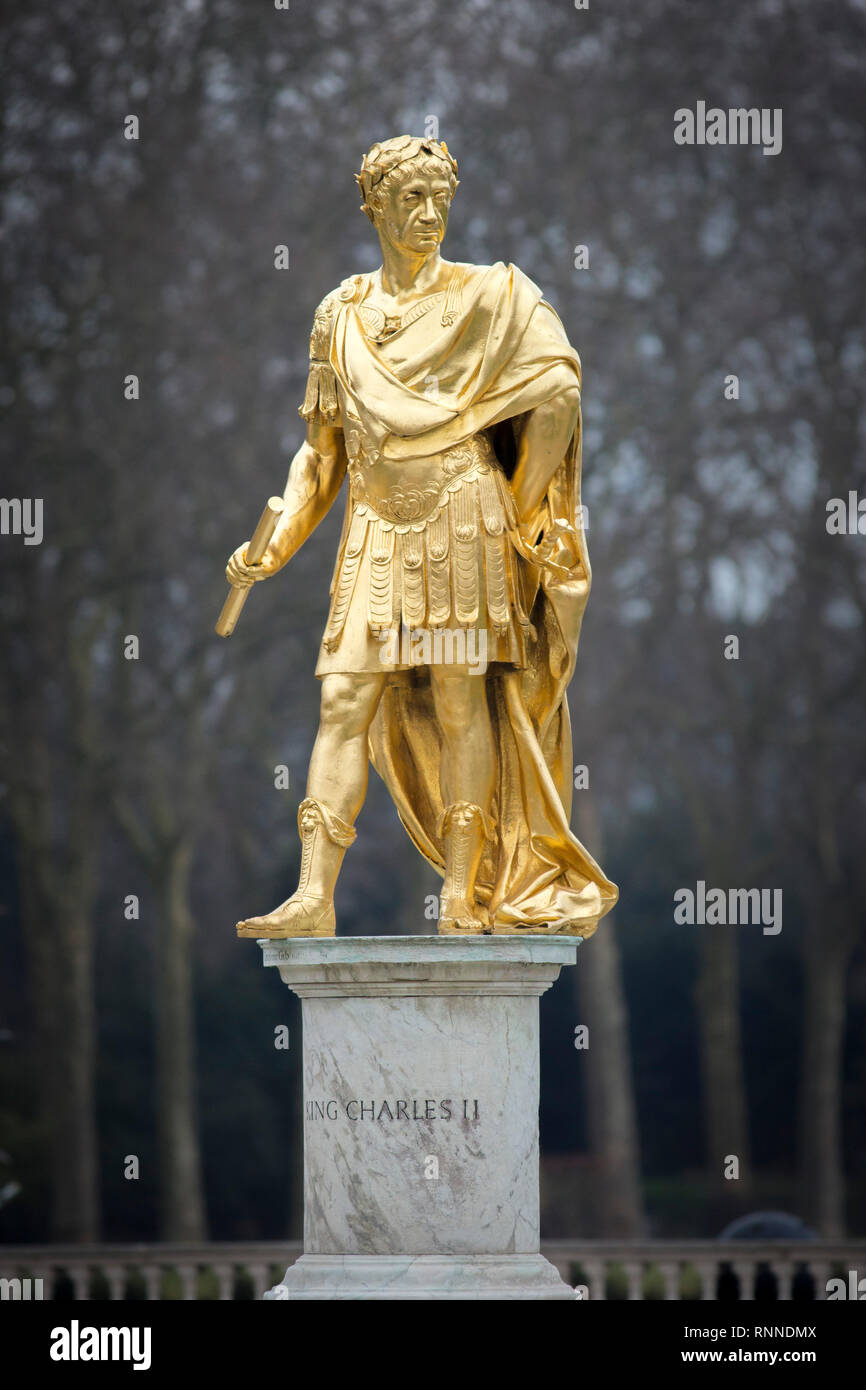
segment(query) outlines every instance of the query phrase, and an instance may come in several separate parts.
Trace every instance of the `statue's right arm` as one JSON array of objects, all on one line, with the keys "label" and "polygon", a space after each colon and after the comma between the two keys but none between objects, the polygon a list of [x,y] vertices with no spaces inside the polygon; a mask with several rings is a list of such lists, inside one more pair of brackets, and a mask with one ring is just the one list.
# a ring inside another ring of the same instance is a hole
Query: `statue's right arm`
[{"label": "statue's right arm", "polygon": [[232,585],[244,587],[278,572],[293,556],[327,513],[337,496],[346,472],[347,460],[342,429],[318,418],[308,422],[306,439],[292,460],[284,493],[284,510],[260,565],[248,565],[245,560],[246,542],[231,555],[225,574]]}]

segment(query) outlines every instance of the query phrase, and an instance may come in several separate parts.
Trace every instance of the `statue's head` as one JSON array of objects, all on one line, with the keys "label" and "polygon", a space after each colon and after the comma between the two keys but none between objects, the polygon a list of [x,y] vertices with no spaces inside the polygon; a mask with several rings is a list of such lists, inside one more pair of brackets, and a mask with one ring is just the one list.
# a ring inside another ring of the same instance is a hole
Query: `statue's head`
[{"label": "statue's head", "polygon": [[373,145],[364,157],[360,173],[355,176],[363,197],[362,208],[382,237],[399,249],[422,254],[435,250],[444,237],[452,198],[457,186],[457,164],[443,142],[417,137],[401,136]]}]

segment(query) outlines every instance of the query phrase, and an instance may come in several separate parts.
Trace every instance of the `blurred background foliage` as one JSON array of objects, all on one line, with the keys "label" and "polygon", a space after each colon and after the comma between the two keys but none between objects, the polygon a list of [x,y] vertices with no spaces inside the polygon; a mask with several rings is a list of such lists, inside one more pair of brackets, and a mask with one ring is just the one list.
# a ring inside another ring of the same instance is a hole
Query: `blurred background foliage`
[{"label": "blurred background foliage", "polygon": [[[290,10],[232,0],[67,0],[62,6],[7,0],[3,23],[1,314],[4,496],[44,498],[44,543],[1,537],[0,889],[0,1240],[276,1237],[300,1232],[298,1003],[233,931],[236,919],[281,901],[297,876],[296,814],[317,719],[316,661],[341,513],[340,505],[281,577],[256,591],[229,643],[213,636],[227,555],[250,531],[298,445],[308,336],[315,304],[347,274],[376,267],[378,250],[350,177],[373,140],[437,127],[461,165],[446,254],[458,260],[515,262],[543,288],[584,359],[585,490],[595,582],[571,696],[576,761],[590,767],[590,790],[576,792],[575,827],[621,888],[621,905],[543,1002],[543,1194],[547,1235],[713,1235],[728,1218],[768,1204],[795,1211],[826,1236],[866,1230],[866,953],[863,946],[866,536],[827,536],[826,501],[865,486],[863,0],[608,0],[577,11],[569,0],[464,0],[460,5],[292,0]],[[425,900],[438,884],[412,850],[375,778],[338,890],[339,931],[353,935],[426,931]],[[783,149],[676,146],[673,111],[698,102],[783,109]],[[717,886],[783,888],[784,928],[676,926],[672,894],[700,879]],[[741,1158],[740,1181],[722,1179],[725,1155]],[[290,790],[274,790],[276,765],[290,768]],[[572,1045],[577,1024],[590,1025],[589,1050]],[[124,399],[127,374],[140,377],[140,400]],[[739,660],[723,659],[726,635],[739,636]],[[290,1025],[290,1050],[273,1047],[278,1025]],[[740,377],[739,401],[723,397],[728,374]],[[126,635],[140,638],[139,660],[124,659]],[[273,268],[278,244],[289,246],[290,269]],[[127,1155],[139,1156],[139,1181],[124,1178]],[[589,247],[589,269],[574,269],[575,246]],[[124,918],[127,895],[139,895],[139,920]],[[139,117],[139,139],[123,138],[127,115]]]}]

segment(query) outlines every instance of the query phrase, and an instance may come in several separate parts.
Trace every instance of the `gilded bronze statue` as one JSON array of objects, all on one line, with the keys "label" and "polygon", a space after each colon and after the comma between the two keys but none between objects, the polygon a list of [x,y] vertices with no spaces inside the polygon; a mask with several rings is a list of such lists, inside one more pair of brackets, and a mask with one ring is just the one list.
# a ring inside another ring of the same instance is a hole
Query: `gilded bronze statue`
[{"label": "gilded bronze statue", "polygon": [[580,505],[581,367],[558,317],[535,284],[515,266],[451,263],[439,254],[457,181],[457,164],[443,142],[403,136],[372,146],[357,177],[364,211],[379,236],[383,264],[375,272],[352,275],[323,299],[314,316],[303,415],[307,437],[292,461],[279,519],[260,561],[250,564],[243,545],[229,559],[226,578],[239,590],[282,569],[329,511],[348,473],[346,514],[316,673],[321,681],[321,717],[298,818],[302,849],[298,891],[272,912],[237,924],[239,936],[258,938],[335,935],[335,883],[364,800],[370,760],[384,779],[412,842],[442,876],[439,933],[569,933],[588,937],[617,899],[617,890],[571,832],[572,748],[566,693],[591,579]]}]

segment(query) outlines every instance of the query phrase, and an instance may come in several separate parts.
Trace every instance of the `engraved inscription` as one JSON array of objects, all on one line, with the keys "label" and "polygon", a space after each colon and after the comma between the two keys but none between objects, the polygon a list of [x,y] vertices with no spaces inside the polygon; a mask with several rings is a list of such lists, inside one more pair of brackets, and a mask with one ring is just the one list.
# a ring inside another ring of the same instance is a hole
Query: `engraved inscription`
[{"label": "engraved inscription", "polygon": [[352,1122],[367,1120],[376,1122],[393,1120],[424,1121],[462,1119],[474,1122],[480,1118],[478,1098],[462,1098],[458,1100],[428,1098],[365,1100],[354,1098],[344,1101],[329,1099],[306,1099],[305,1104],[305,1118],[309,1121],[344,1118]]}]

